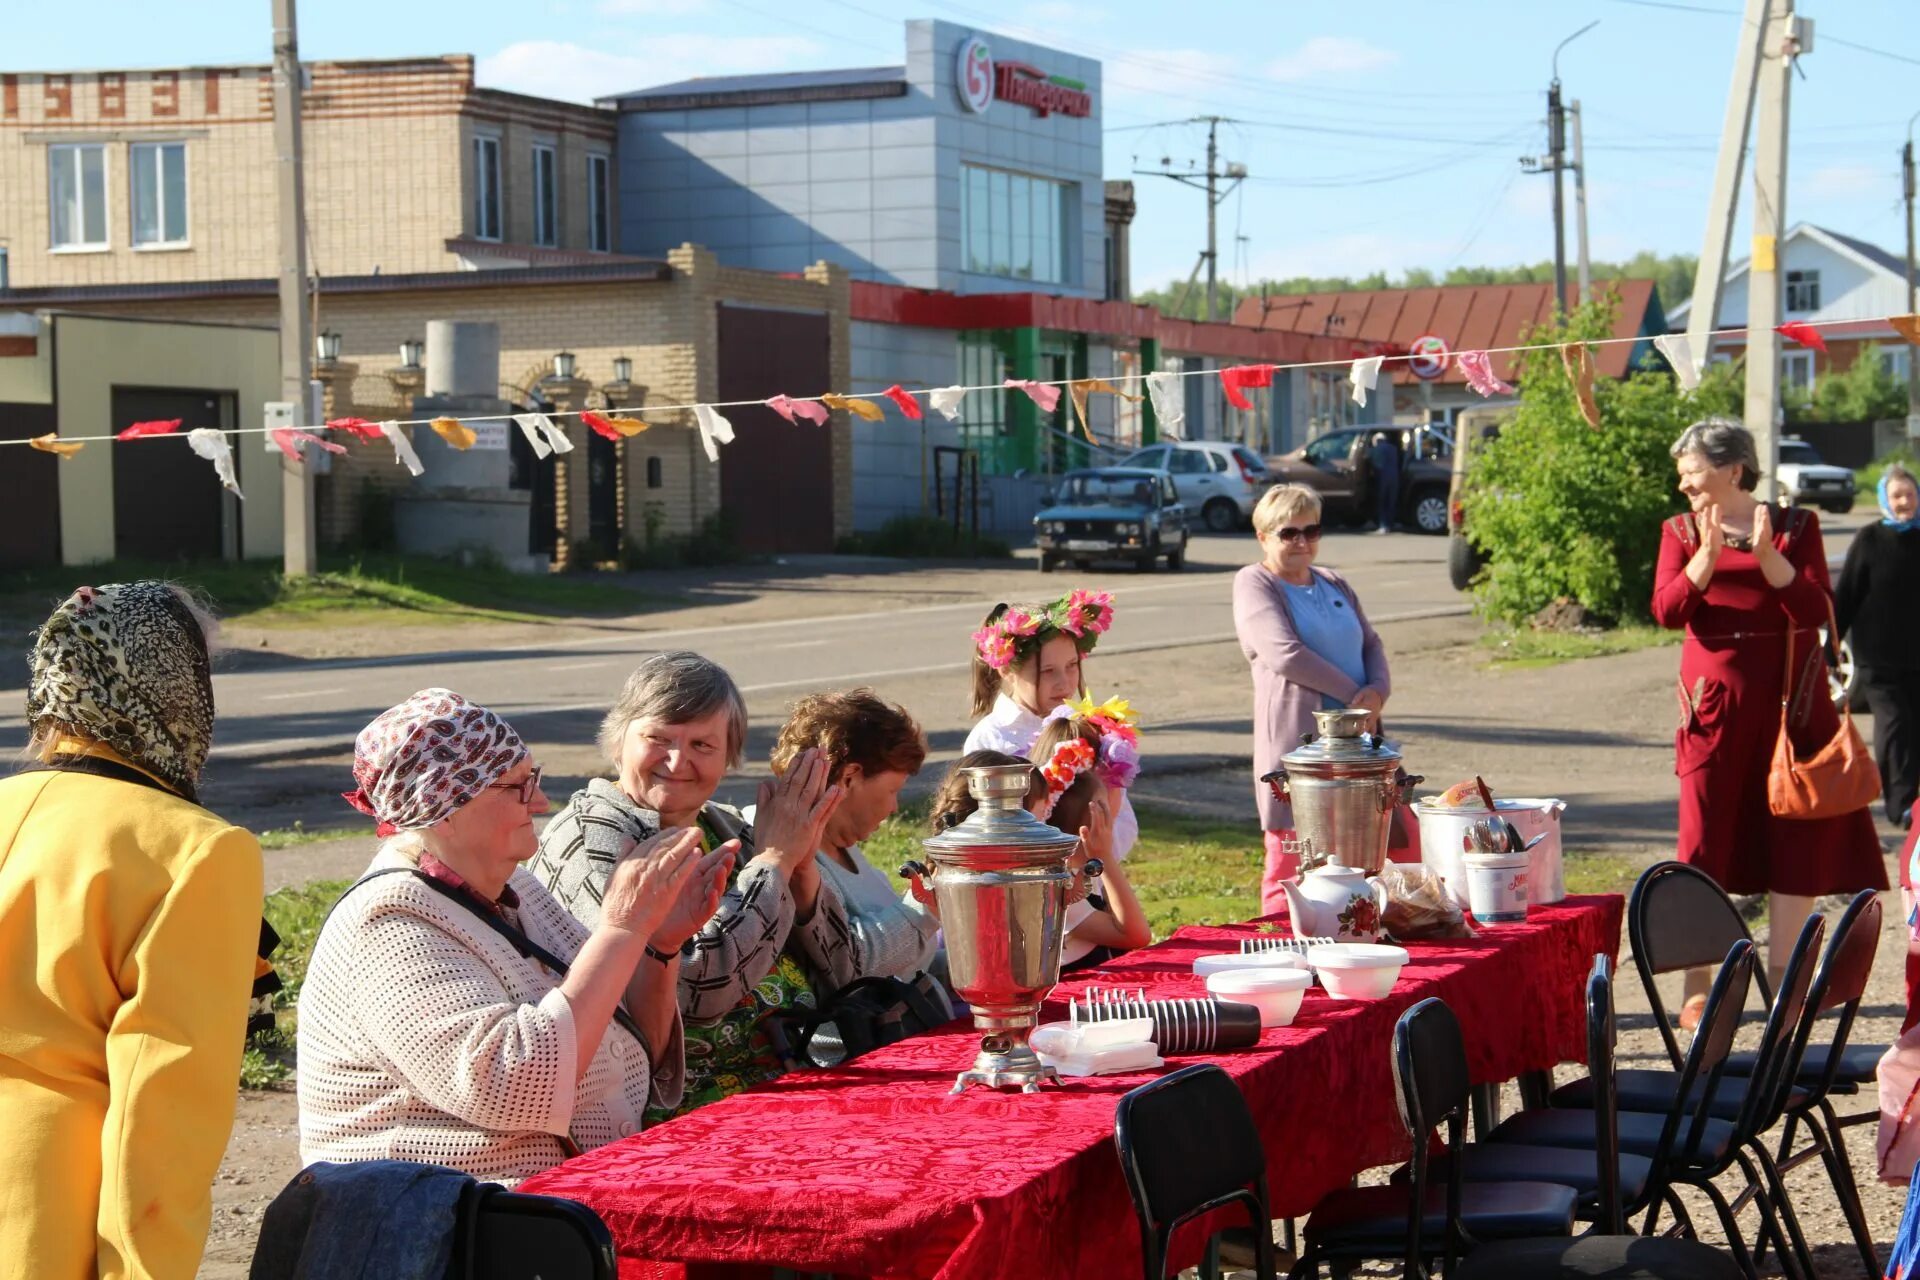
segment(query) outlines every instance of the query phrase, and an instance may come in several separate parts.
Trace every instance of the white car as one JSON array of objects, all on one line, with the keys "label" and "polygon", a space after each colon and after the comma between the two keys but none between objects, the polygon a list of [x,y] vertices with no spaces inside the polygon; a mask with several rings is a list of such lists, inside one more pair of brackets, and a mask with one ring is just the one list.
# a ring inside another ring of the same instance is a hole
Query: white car
[{"label": "white car", "polygon": [[1816,505],[1831,513],[1841,514],[1851,511],[1855,503],[1856,485],[1853,472],[1846,468],[1825,464],[1811,444],[1797,438],[1789,437],[1780,442],[1776,481],[1781,499],[1793,505]]},{"label": "white car", "polygon": [[1197,514],[1208,530],[1221,534],[1246,526],[1257,503],[1273,482],[1264,459],[1243,444],[1215,441],[1180,441],[1151,445],[1126,456],[1116,465],[1168,471],[1173,477],[1186,511]]}]

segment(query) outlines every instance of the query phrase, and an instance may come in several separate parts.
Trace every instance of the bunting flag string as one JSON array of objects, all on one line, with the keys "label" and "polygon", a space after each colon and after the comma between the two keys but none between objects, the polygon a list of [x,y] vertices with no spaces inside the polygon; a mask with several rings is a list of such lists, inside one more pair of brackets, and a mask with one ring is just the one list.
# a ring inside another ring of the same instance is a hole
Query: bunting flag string
[{"label": "bunting flag string", "polygon": [[1354,360],[1349,370],[1349,380],[1351,387],[1351,399],[1357,406],[1366,407],[1370,393],[1377,384],[1384,358],[1381,354]]},{"label": "bunting flag string", "polygon": [[183,419],[145,421],[133,423],[116,434],[115,440],[122,441],[176,433],[182,424]]},{"label": "bunting flag string", "polygon": [[916,421],[923,420],[924,414],[920,406],[910,393],[903,389],[900,384],[894,383],[881,394],[900,408],[906,418]]},{"label": "bunting flag string", "polygon": [[1089,443],[1097,443],[1092,433],[1088,412],[1088,402],[1090,394],[1106,394],[1137,403],[1142,397],[1122,390],[1104,378],[1073,379],[1068,385],[1073,406],[1083,435]]},{"label": "bunting flag string", "polygon": [[[1047,414],[1057,410],[1063,390],[1076,390],[1075,413],[1084,432],[1091,432],[1083,396],[1096,392],[1140,399],[1123,387],[1143,385],[1164,436],[1178,439],[1184,425],[1184,379],[1217,373],[1229,403],[1244,410],[1253,408],[1244,391],[1271,386],[1274,373],[1285,370],[1345,368],[1357,403],[1365,404],[1361,385],[1376,386],[1383,364],[1413,358],[1405,352],[1365,357],[1119,374],[1109,379],[1004,379],[1001,383],[907,391],[897,383],[878,394],[915,419],[920,395],[948,421],[958,420],[966,394],[1016,388]],[[582,409],[509,414],[539,459],[570,452],[576,447],[554,418],[579,417],[591,428],[624,439],[649,428],[643,414],[691,412],[710,460],[718,460],[718,444],[733,442],[733,427],[718,410],[764,404],[789,421],[826,422],[829,409],[841,409],[873,422],[884,419],[884,410],[871,398],[830,393],[812,397],[648,406],[629,417]],[[301,459],[301,447],[310,442],[337,454],[345,448],[315,432],[341,432],[366,442],[389,438],[387,427],[428,426],[455,448],[469,448],[477,437],[467,422],[499,421],[499,414],[478,414],[468,418],[446,416],[378,423],[357,417],[338,417],[312,427],[240,427],[213,435],[266,435],[291,459]],[[1593,348],[1644,343],[1646,339],[1640,335],[1570,344],[1534,342],[1462,354],[1464,367],[1495,355],[1558,349],[1587,422],[1599,426]],[[177,434],[180,422],[158,420],[133,424],[115,434],[64,437],[51,433],[28,439],[0,440],[0,446],[22,445],[70,459],[89,443],[154,440]],[[1885,324],[1908,342],[1920,347],[1920,314],[1867,319],[1785,322],[1778,332],[1811,349],[1826,351],[1823,327]],[[1705,360],[1686,335],[1668,334],[1653,339],[1683,388],[1697,386]],[[1468,380],[1481,394],[1514,392],[1511,386],[1492,376],[1488,358],[1484,387],[1475,372]],[[1712,331],[1707,338],[1746,337],[1746,329],[1738,327]],[[407,462],[396,442],[396,460]]]},{"label": "bunting flag string", "polygon": [[1497,395],[1512,395],[1516,393],[1516,388],[1502,380],[1492,371],[1490,354],[1482,350],[1460,352],[1457,357],[1458,364],[1470,387],[1485,399]]},{"label": "bunting flag string", "polygon": [[213,428],[196,428],[187,433],[188,444],[194,453],[211,462],[222,486],[242,500],[244,496],[237,483],[232,449],[224,433]]},{"label": "bunting flag string", "polygon": [[404,465],[411,475],[417,477],[425,473],[425,469],[413,448],[404,428],[396,421],[384,421],[379,424],[379,429],[392,445],[397,463]]},{"label": "bunting flag string", "polygon": [[1678,385],[1684,391],[1693,391],[1699,386],[1704,368],[1704,353],[1695,354],[1687,334],[1665,334],[1655,337],[1654,344],[1674,371]]},{"label": "bunting flag string", "polygon": [[459,451],[467,451],[477,442],[477,433],[456,418],[442,417],[431,420],[429,427],[450,446]]}]

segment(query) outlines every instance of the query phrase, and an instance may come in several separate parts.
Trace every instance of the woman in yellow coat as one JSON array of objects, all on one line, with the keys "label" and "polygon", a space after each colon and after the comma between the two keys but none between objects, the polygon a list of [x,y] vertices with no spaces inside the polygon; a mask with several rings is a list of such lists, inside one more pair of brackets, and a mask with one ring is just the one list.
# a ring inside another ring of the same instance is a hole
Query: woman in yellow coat
[{"label": "woman in yellow coat", "polygon": [[198,1269],[209,1223],[212,1185],[232,1124],[260,918],[262,867],[258,841],[197,805],[194,792],[211,740],[213,712],[205,621],[185,596],[167,583],[141,582],[81,589],[62,604],[39,632],[33,652],[27,706],[35,764],[0,782],[0,1121],[10,1165],[0,1182],[0,1276],[66,1280],[100,1276],[188,1280]]}]

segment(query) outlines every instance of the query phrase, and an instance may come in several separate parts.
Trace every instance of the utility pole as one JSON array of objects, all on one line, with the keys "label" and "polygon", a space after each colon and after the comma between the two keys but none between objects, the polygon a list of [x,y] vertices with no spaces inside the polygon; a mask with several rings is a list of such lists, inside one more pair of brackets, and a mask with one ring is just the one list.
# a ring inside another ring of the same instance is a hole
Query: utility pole
[{"label": "utility pole", "polygon": [[[1915,207],[1916,185],[1913,132],[1915,121],[1920,119],[1920,111],[1909,119],[1908,137],[1902,153],[1903,188],[1906,216],[1906,256],[1907,314],[1920,313],[1920,291],[1916,287]],[[1907,432],[1909,439],[1920,437],[1920,349],[1909,343],[1907,350],[1907,379],[1908,399]]]},{"label": "utility pole", "polygon": [[1754,148],[1754,197],[1752,250],[1748,274],[1747,348],[1745,422],[1753,434],[1763,479],[1762,498],[1774,495],[1781,421],[1781,338],[1775,327],[1781,322],[1783,277],[1778,259],[1780,238],[1784,235],[1788,152],[1787,145],[1791,82],[1795,57],[1810,45],[1810,26],[1794,18],[1791,0],[1767,0],[1766,32],[1758,75]]},{"label": "utility pole", "polygon": [[[308,426],[309,377],[313,340],[307,302],[301,126],[302,73],[298,54],[295,0],[272,0],[273,38],[273,90],[278,216],[281,396],[294,406],[293,422]],[[281,457],[283,516],[283,572],[288,577],[308,576],[317,569],[317,539],[312,462]]]},{"label": "utility pole", "polygon": [[1703,368],[1710,356],[1711,332],[1716,329],[1738,204],[1738,192],[1752,121],[1752,111],[1762,52],[1766,44],[1770,0],[1748,0],[1740,32],[1703,241],[1689,312],[1686,336],[1697,368]]},{"label": "utility pole", "polygon": [[1582,138],[1581,103],[1575,99],[1570,105],[1572,132],[1572,167],[1575,179],[1577,278],[1577,301],[1582,304],[1589,299],[1591,286],[1588,227],[1588,213]]},{"label": "utility pole", "polygon": [[[1552,203],[1554,256],[1554,309],[1557,316],[1567,310],[1567,287],[1563,173],[1569,166],[1566,154],[1566,112],[1562,100],[1562,86],[1557,67],[1558,54],[1570,43],[1599,24],[1596,19],[1561,41],[1555,48],[1552,59],[1553,72],[1547,95],[1548,154],[1544,157],[1522,156],[1520,163],[1528,173],[1549,172],[1553,180]],[[1582,243],[1584,247],[1584,182],[1578,187],[1582,222]]]},{"label": "utility pole", "polygon": [[[1170,159],[1162,158],[1162,169],[1134,170],[1137,175],[1166,177],[1204,191],[1207,198],[1207,221],[1206,244],[1196,263],[1195,275],[1203,264],[1206,269],[1206,319],[1210,322],[1218,320],[1217,297],[1217,208],[1247,175],[1246,165],[1231,161],[1222,166],[1218,160],[1217,130],[1219,125],[1237,123],[1230,118],[1204,115],[1188,122],[1208,125],[1206,164],[1203,172],[1192,171],[1177,172],[1169,170]],[[1231,183],[1223,189],[1219,185],[1223,178]]]}]

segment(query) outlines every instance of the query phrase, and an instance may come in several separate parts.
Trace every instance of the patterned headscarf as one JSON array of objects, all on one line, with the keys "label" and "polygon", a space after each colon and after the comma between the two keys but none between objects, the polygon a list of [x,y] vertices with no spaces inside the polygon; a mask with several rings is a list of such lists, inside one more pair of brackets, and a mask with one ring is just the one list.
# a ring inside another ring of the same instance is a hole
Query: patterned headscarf
[{"label": "patterned headscarf", "polygon": [[454,813],[522,761],[529,751],[513,728],[494,713],[447,689],[429,687],[384,712],[362,730],[356,740],[353,774],[359,787],[342,795],[354,808],[377,819],[379,835],[430,828]]},{"label": "patterned headscarf", "polygon": [[194,613],[175,588],[159,581],[80,587],[54,611],[38,633],[31,656],[26,708],[28,722],[36,733],[60,727],[104,744],[192,800],[212,741],[213,702],[206,637]]}]

